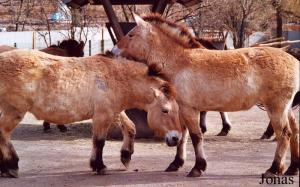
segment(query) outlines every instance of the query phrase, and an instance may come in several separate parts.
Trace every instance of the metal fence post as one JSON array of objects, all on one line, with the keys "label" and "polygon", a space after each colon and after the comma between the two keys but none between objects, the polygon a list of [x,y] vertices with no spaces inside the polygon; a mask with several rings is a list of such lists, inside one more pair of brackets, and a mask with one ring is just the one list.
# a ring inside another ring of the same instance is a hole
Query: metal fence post
[{"label": "metal fence post", "polygon": [[104,30],[102,27],[101,38],[100,44],[101,46],[101,53],[104,53]]},{"label": "metal fence post", "polygon": [[89,56],[91,56],[91,40],[89,40]]},{"label": "metal fence post", "polygon": [[32,32],[32,49],[35,49],[36,44],[35,43],[35,32]]}]

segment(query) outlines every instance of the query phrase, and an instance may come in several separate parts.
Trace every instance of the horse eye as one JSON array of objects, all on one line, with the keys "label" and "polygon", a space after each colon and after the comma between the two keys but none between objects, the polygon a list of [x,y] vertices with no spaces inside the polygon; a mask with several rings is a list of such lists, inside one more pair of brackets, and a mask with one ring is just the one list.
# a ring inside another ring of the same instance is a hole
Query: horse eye
[{"label": "horse eye", "polygon": [[162,109],[162,112],[167,114],[168,112],[169,114],[169,110],[167,109]]},{"label": "horse eye", "polygon": [[132,37],[135,36],[131,33],[127,35],[130,37]]}]

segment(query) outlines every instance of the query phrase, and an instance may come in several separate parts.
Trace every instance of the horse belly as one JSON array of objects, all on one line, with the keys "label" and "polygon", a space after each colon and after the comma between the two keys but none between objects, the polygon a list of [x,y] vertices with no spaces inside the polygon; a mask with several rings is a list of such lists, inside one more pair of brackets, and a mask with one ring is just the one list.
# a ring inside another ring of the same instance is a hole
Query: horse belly
[{"label": "horse belly", "polygon": [[245,75],[239,79],[229,79],[226,81],[222,80],[210,79],[202,75],[196,74],[191,71],[187,70],[177,75],[174,82],[178,93],[178,102],[191,107],[196,108],[200,111],[233,111],[246,110],[250,108],[254,105],[259,102],[259,83],[254,81],[252,77]]}]

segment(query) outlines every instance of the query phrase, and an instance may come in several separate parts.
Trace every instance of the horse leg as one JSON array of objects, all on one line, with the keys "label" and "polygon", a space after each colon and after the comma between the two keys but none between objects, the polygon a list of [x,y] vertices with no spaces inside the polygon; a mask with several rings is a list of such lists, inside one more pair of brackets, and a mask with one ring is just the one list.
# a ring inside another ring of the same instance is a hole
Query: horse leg
[{"label": "horse leg", "polygon": [[49,132],[50,128],[50,123],[45,121],[43,123],[43,131],[45,132]]},{"label": "horse leg", "polygon": [[187,135],[188,133],[187,129],[185,128],[182,135],[182,139],[180,141],[177,147],[177,150],[175,158],[170,164],[166,170],[164,171],[169,172],[178,171],[179,168],[182,167],[186,158],[186,145],[188,137]]},{"label": "horse leg", "polygon": [[195,155],[196,161],[194,166],[187,176],[190,177],[198,177],[206,170],[207,164],[204,153],[203,146],[203,134],[198,124],[199,124],[199,112],[193,109],[185,107],[181,107],[180,110],[180,119],[181,117],[184,124],[187,128],[188,128],[189,132],[195,152]]},{"label": "horse leg", "polygon": [[57,124],[57,128],[61,131],[59,132],[66,132],[67,131],[67,127],[63,124]]},{"label": "horse leg", "polygon": [[270,121],[266,130],[263,134],[261,138],[259,139],[269,139],[273,136],[274,132],[271,122]]},{"label": "horse leg", "polygon": [[206,117],[207,111],[201,111],[200,114],[200,126],[202,133],[205,133],[207,130],[206,121]]},{"label": "horse leg", "polygon": [[230,130],[231,128],[231,124],[229,120],[228,116],[226,112],[220,112],[221,117],[222,121],[222,126],[223,126],[221,131],[218,135],[217,133],[217,136],[226,136]]},{"label": "horse leg", "polygon": [[288,118],[288,110],[286,105],[286,108],[277,109],[273,110],[271,108],[271,111],[268,110],[268,114],[270,118],[271,122],[272,125],[276,135],[277,145],[274,159],[272,164],[270,168],[266,171],[265,175],[271,175],[271,176],[275,175],[279,175],[283,174],[284,168],[284,163],[287,151],[292,134],[289,123]]},{"label": "horse leg", "polygon": [[18,176],[18,163],[19,159],[17,154],[12,144],[10,139],[12,131],[23,118],[25,114],[16,110],[14,107],[8,106],[8,105],[4,107],[2,102],[1,109],[2,109],[2,113],[0,117],[0,172],[2,177],[12,177],[17,178]]},{"label": "horse leg", "polygon": [[106,136],[108,131],[108,129],[112,121],[110,117],[107,114],[103,113],[99,113],[102,115],[96,115],[98,116],[93,118],[93,139],[92,137],[93,143],[93,148],[91,157],[90,162],[90,166],[92,170],[98,172],[96,173],[103,176],[106,172],[106,167],[103,162],[103,150],[105,143]]},{"label": "horse leg", "polygon": [[124,111],[122,111],[120,115],[122,131],[123,135],[123,144],[121,150],[121,161],[126,168],[128,168],[130,160],[131,160],[131,156],[134,152],[134,140],[136,132],[135,126],[134,124],[128,117]]},{"label": "horse leg", "polygon": [[285,175],[297,175],[299,171],[299,133],[299,127],[297,123],[293,113],[291,109],[289,112],[289,121],[290,127],[292,131],[292,135],[290,141],[291,162],[290,165],[285,173]]}]

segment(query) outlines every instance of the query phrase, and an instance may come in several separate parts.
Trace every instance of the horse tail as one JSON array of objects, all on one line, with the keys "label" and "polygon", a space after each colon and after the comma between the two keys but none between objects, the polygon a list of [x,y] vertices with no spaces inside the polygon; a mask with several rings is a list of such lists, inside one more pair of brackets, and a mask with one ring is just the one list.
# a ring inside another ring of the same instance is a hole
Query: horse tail
[{"label": "horse tail", "polygon": [[293,108],[298,106],[299,104],[300,106],[300,91],[298,91],[294,97],[292,104],[292,106]]}]

